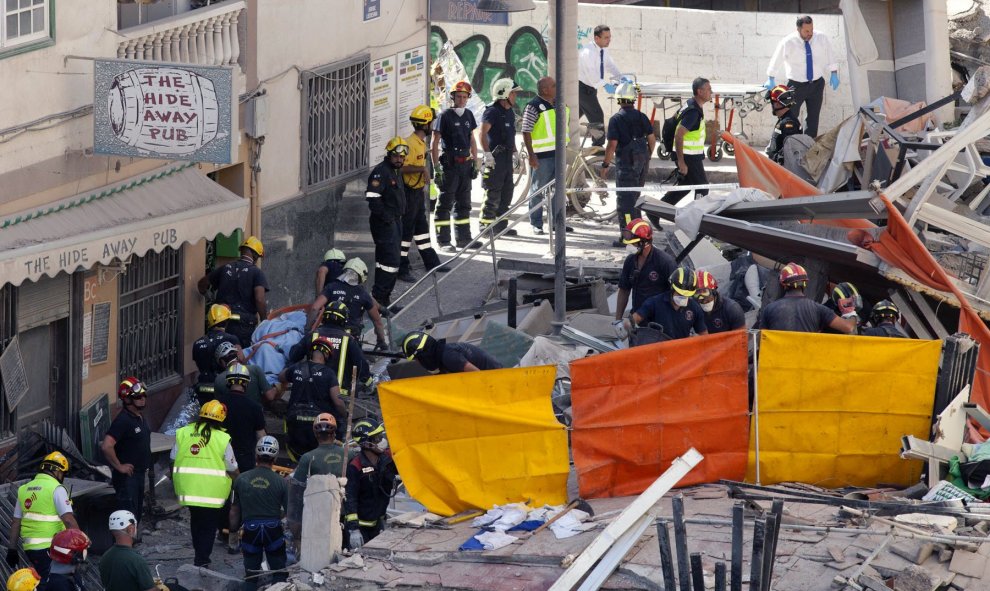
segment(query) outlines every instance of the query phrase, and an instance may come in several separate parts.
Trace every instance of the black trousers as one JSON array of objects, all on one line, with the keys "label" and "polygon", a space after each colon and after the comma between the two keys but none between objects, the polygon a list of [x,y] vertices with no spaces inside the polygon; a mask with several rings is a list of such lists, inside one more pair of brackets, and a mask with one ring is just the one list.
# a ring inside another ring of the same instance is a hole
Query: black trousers
[{"label": "black trousers", "polygon": [[823,77],[810,82],[796,82],[788,79],[788,85],[795,89],[794,93],[795,105],[790,109],[794,117],[799,119],[800,112],[802,104],[806,103],[807,111],[804,128],[804,133],[814,138],[818,135],[819,116],[823,101],[825,82]]},{"label": "black trousers", "polygon": [[[239,339],[242,347],[249,347],[252,343],[252,336],[254,331],[257,326],[257,313],[249,321],[241,320],[231,320],[227,322],[226,331]],[[241,315],[246,317],[246,314]]]},{"label": "black trousers", "polygon": [[414,241],[427,271],[441,264],[440,260],[432,245],[429,226],[427,218],[425,188],[414,189],[405,185],[406,203],[406,211],[403,217],[402,224],[399,275],[409,271],[409,251]]},{"label": "black trousers", "polygon": [[146,474],[146,470],[139,470],[135,469],[132,475],[127,475],[114,471],[112,475],[112,482],[115,492],[116,506],[118,510],[130,510],[141,522],[142,516]]},{"label": "black trousers", "polygon": [[[452,162],[445,155],[441,160],[443,168],[443,187],[438,187],[441,192],[439,196],[435,214],[435,225],[438,241],[441,246],[449,245],[451,241],[450,225],[455,225],[456,241],[459,247],[465,246],[472,241],[470,222],[471,204],[472,166],[469,158],[461,163]],[[451,219],[451,211],[453,211],[453,223]]]},{"label": "black trousers", "polygon": [[[604,130],[604,114],[597,97],[597,89],[580,82],[579,83],[579,115],[586,117],[589,124],[598,124],[602,126],[601,129]],[[605,137],[603,133],[602,137],[593,141],[593,145],[602,146],[605,142]]]},{"label": "black trousers", "polygon": [[[697,154],[695,155],[685,155],[684,159],[688,170],[686,175],[679,178],[677,185],[686,185],[709,184],[704,167],[705,154]],[[675,192],[669,192],[662,197],[661,201],[671,204],[675,204],[691,191],[677,191]],[[708,189],[694,191],[696,197],[707,195]]]},{"label": "black trousers", "polygon": [[[263,572],[261,566],[263,561],[266,557],[270,571],[279,571],[285,569],[287,560],[286,547],[284,542],[277,548],[270,550],[264,548],[268,546],[275,545],[274,541],[282,538],[284,534],[281,525],[260,528],[253,532],[248,529],[246,523],[244,534],[242,538],[242,553],[246,578],[242,588],[246,591],[254,591],[258,588],[258,584],[267,577],[252,576]],[[269,577],[275,582],[283,582],[287,580],[287,572],[280,573],[276,572]],[[248,543],[252,550],[261,548],[261,551],[249,552],[244,542]]]},{"label": "black trousers", "polygon": [[[505,213],[511,204],[514,190],[513,179],[512,154],[509,149],[503,149],[494,154],[495,166],[485,174],[482,185],[486,192],[480,219],[480,228],[483,229],[492,224],[496,218]],[[502,220],[494,230],[495,234],[506,227],[508,221]]]},{"label": "black trousers", "polygon": [[369,219],[372,237],[375,244],[375,277],[372,294],[379,304],[387,306],[390,302],[390,297],[396,281],[400,263],[400,221],[392,217],[382,217],[372,214]]},{"label": "black trousers", "polygon": [[194,555],[194,566],[205,566],[209,564],[220,519],[221,508],[196,507],[190,506],[190,526]]},{"label": "black trousers", "polygon": [[[618,222],[621,240],[623,231],[631,220],[641,217],[641,212],[635,205],[640,196],[640,191],[617,191],[617,201],[616,205]],[[620,163],[616,170],[616,187],[637,187],[644,186],[649,165],[642,166],[637,169],[635,166],[622,164]]]},{"label": "black trousers", "polygon": [[40,549],[38,550],[25,550],[25,553],[32,566],[43,580],[50,573],[51,560],[48,549]]}]

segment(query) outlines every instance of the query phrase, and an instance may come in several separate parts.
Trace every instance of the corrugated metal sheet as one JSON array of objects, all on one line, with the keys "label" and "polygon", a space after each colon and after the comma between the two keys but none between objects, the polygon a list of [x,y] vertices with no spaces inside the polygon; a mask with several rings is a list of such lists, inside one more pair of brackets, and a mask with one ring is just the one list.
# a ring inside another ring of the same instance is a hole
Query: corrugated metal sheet
[{"label": "corrugated metal sheet", "polygon": [[20,286],[18,292],[17,321],[18,331],[23,332],[35,327],[46,325],[56,320],[68,317],[70,312],[70,304],[71,278],[69,274],[62,273],[54,278],[43,278],[36,282],[28,281]]}]

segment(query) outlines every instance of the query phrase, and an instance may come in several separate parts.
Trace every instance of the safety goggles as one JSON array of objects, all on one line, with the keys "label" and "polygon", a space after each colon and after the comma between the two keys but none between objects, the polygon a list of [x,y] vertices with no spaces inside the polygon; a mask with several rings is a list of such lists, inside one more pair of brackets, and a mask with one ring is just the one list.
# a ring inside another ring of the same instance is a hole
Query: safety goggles
[{"label": "safety goggles", "polygon": [[405,156],[409,154],[409,147],[404,145],[398,145],[393,148],[389,151],[389,155],[398,155]]}]

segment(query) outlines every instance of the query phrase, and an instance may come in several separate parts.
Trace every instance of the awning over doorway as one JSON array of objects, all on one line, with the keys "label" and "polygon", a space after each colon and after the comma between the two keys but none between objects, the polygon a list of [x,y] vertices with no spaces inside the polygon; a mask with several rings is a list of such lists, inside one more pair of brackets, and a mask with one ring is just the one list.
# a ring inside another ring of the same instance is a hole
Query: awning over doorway
[{"label": "awning over doorway", "polygon": [[142,256],[149,251],[159,252],[168,247],[179,248],[183,243],[215,238],[217,234],[229,234],[246,224],[250,203],[199,173],[192,164],[179,164],[165,167],[39,208],[0,218],[0,286],[7,283],[18,285],[25,281],[90,268],[96,264],[109,264],[116,259],[123,261],[132,256]]}]

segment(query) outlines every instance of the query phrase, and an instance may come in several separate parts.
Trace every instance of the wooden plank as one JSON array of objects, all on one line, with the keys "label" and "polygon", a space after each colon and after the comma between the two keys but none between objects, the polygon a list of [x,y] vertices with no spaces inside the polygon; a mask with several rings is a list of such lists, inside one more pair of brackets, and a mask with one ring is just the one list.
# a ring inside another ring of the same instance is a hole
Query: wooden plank
[{"label": "wooden plank", "polygon": [[690,448],[685,454],[675,459],[669,469],[656,480],[638,497],[598,536],[593,540],[554,584],[549,591],[568,591],[574,588],[622,535],[635,526],[666,493],[704,458],[695,448]]}]

